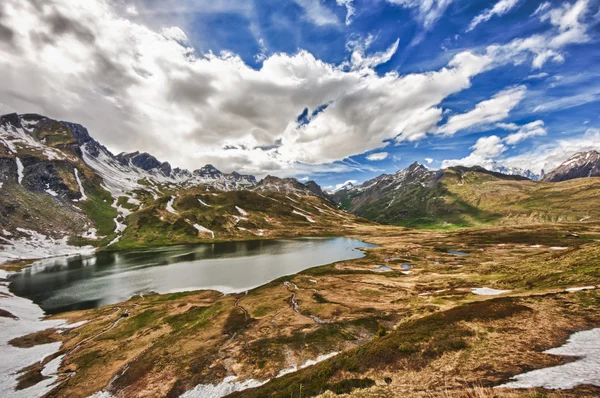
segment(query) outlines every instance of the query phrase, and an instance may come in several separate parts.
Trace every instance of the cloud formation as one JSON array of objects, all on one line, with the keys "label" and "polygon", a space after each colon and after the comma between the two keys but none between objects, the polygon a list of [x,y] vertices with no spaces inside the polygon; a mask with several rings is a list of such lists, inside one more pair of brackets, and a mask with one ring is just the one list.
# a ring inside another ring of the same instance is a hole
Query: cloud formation
[{"label": "cloud formation", "polygon": [[489,21],[492,17],[497,16],[502,16],[509,12],[513,7],[515,7],[520,0],[500,0],[491,8],[486,10],[482,13],[476,16],[472,21],[466,30],[468,32],[474,29],[478,25],[483,22]]},{"label": "cloud formation", "polygon": [[[195,168],[210,162],[227,171],[236,170],[250,173],[307,174],[306,165],[315,165],[314,170],[326,169],[318,166],[383,147],[386,140],[413,141],[423,137],[436,125],[441,115],[440,103],[448,96],[469,87],[472,77],[484,71],[491,61],[487,57],[467,52],[459,53],[444,67],[439,70],[402,76],[395,72],[379,76],[372,68],[389,58],[398,46],[395,42],[387,52],[371,55],[362,52],[350,70],[344,65],[329,64],[302,50],[295,54],[274,54],[264,60],[260,69],[252,69],[237,55],[229,52],[198,54],[188,45],[184,32],[177,28],[162,29],[158,32],[117,15],[108,1],[53,0],[42,9],[29,2],[6,0],[1,23],[14,31],[14,47],[1,44],[0,65],[7,78],[0,89],[0,100],[7,108],[22,112],[38,112],[53,117],[81,122],[99,139],[115,150],[144,150],[182,167]],[[309,123],[299,126],[296,119],[306,107],[313,115]],[[336,165],[327,170],[347,170],[349,166]]]},{"label": "cloud formation", "polygon": [[[4,111],[36,112],[60,119],[80,122],[90,129],[91,134],[114,150],[144,150],[179,167],[193,168],[209,162],[224,170],[258,174],[303,175],[324,172],[339,172],[365,166],[342,161],[351,156],[379,150],[390,143],[413,142],[435,133],[452,134],[460,130],[500,121],[518,104],[525,92],[521,86],[505,90],[466,113],[452,116],[438,129],[443,113],[442,104],[448,97],[469,88],[474,77],[502,65],[532,61],[534,67],[565,58],[562,49],[568,44],[590,40],[584,20],[588,3],[582,0],[553,9],[543,9],[537,17],[550,24],[548,32],[477,50],[458,52],[444,65],[431,70],[402,74],[396,71],[379,74],[373,69],[392,60],[398,50],[399,40],[389,43],[387,50],[373,53],[368,50],[374,37],[356,41],[349,49],[349,59],[336,64],[322,60],[306,50],[268,55],[265,43],[259,43],[260,69],[245,63],[240,55],[226,51],[201,53],[194,49],[185,30],[175,26],[144,25],[139,18],[153,13],[140,2],[125,5],[108,0],[50,0],[44,1],[3,0],[0,5],[0,68],[3,72],[3,83],[0,87],[0,109]],[[415,11],[424,27],[431,27],[451,4],[450,0],[429,1],[387,0]],[[293,0],[301,7],[307,19],[319,26],[339,25],[336,15],[319,0]],[[170,1],[177,11],[195,10],[198,5]],[[208,9],[231,10],[220,1],[205,5]],[[345,0],[336,2],[346,8],[348,18],[354,2]],[[308,117],[305,124],[298,121],[305,109]],[[235,2],[242,10],[248,2]]]},{"label": "cloud formation", "polygon": [[442,17],[448,7],[454,0],[387,0],[389,3],[401,6],[405,8],[413,9],[416,13],[417,18],[426,30],[431,29],[436,22]]},{"label": "cloud formation", "polygon": [[380,152],[376,153],[373,153],[367,156],[366,159],[370,161],[379,161],[383,160],[387,158],[389,154],[386,152]]},{"label": "cloud formation", "polygon": [[506,118],[511,110],[517,106],[525,96],[526,90],[526,86],[517,86],[502,91],[498,93],[492,98],[478,103],[475,108],[465,113],[454,115],[450,117],[446,123],[437,129],[437,133],[447,135],[452,135],[459,131],[479,126],[488,125]]}]

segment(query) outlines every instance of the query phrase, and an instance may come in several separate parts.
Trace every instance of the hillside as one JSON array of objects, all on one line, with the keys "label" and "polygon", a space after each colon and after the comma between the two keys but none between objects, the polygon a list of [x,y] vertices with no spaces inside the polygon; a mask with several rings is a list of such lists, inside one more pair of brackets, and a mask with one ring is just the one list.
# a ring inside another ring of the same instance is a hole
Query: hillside
[{"label": "hillside", "polygon": [[334,208],[314,182],[303,184],[294,179],[266,178],[258,183],[254,176],[223,173],[210,165],[191,171],[172,167],[169,163],[159,161],[150,154],[137,152],[114,155],[90,136],[83,126],[31,114],[21,115],[12,114],[0,117],[0,243],[2,250],[0,261],[23,258],[36,258],[93,250],[98,247],[110,249],[155,245],[238,239],[257,239],[269,237],[341,234],[363,220]]},{"label": "hillside", "polygon": [[570,222],[600,218],[600,211],[595,205],[600,198],[600,179],[595,178],[566,181],[558,183],[533,181],[523,177],[492,172],[479,167],[455,167],[438,171],[432,171],[416,163],[392,175],[383,175],[350,189],[337,192],[333,197],[342,209],[377,222],[414,227],[427,227],[446,228],[491,225],[549,222]]},{"label": "hillside", "polygon": [[588,152],[584,152],[576,153],[551,172],[546,175],[542,180],[552,182],[564,181],[579,178],[600,177],[600,153],[596,151],[590,151]]}]

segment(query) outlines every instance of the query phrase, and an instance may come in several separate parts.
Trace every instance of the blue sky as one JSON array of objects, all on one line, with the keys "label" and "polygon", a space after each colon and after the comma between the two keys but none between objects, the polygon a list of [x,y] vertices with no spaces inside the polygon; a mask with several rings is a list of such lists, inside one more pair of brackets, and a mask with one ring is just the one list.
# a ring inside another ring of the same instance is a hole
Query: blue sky
[{"label": "blue sky", "polygon": [[[114,151],[145,150],[175,165],[194,169],[209,162],[224,170],[314,179],[323,186],[332,187],[349,179],[361,182],[382,173],[391,173],[417,160],[433,169],[458,164],[489,166],[492,160],[511,166],[547,171],[578,150],[600,149],[600,0],[549,1],[511,0],[474,1],[460,0],[264,0],[260,1],[224,0],[122,0],[116,1],[92,0],[84,6],[73,0],[51,0],[45,13],[18,0],[7,0],[0,15],[0,32],[4,32],[0,54],[0,66],[13,80],[0,90],[0,111],[37,112],[87,125],[92,134]],[[297,119],[306,107],[313,116],[298,124]],[[32,18],[29,27],[18,23],[27,12]],[[50,36],[42,45],[30,38]],[[58,27],[52,15],[63,16]]]}]

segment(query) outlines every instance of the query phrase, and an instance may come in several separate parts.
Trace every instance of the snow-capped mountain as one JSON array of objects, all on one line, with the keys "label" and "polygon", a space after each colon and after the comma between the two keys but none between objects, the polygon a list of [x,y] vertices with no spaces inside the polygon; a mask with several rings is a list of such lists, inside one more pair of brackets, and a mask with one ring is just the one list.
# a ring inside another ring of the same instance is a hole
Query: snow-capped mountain
[{"label": "snow-capped mountain", "polygon": [[321,189],[314,181],[310,181],[304,184],[293,178],[281,178],[269,175],[260,181],[255,186],[249,189],[258,192],[276,192],[285,194],[304,195],[311,195],[326,198],[326,196]]},{"label": "snow-capped mountain", "polygon": [[492,171],[507,175],[515,175],[525,177],[532,180],[537,181],[541,179],[541,175],[535,173],[530,170],[517,167],[508,167],[504,165],[500,164],[495,161],[491,161],[491,163],[485,166],[486,169]]},{"label": "snow-capped mountain", "polygon": [[330,219],[342,218],[347,221],[354,218],[331,207],[320,187],[313,181],[303,184],[292,178],[267,177],[258,183],[254,176],[222,172],[210,164],[193,171],[175,168],[147,153],[134,152],[115,155],[93,138],[83,126],[32,114],[0,116],[0,262],[15,258],[41,257],[93,250],[91,245],[82,249],[81,245],[91,243],[95,246],[134,246],[146,242],[193,243],[203,239],[230,239],[245,234],[252,237],[277,235],[284,230],[308,228],[317,223],[324,228],[334,225]]},{"label": "snow-capped mountain", "polygon": [[543,181],[555,182],[562,181],[578,178],[595,177],[600,176],[600,153],[597,151],[591,151],[587,152],[580,152],[575,154],[551,172],[544,176]]},{"label": "snow-capped mountain", "polygon": [[327,193],[332,194],[334,194],[341,191],[346,191],[351,189],[355,187],[355,186],[351,181],[347,181],[340,186],[334,189],[327,191]]}]

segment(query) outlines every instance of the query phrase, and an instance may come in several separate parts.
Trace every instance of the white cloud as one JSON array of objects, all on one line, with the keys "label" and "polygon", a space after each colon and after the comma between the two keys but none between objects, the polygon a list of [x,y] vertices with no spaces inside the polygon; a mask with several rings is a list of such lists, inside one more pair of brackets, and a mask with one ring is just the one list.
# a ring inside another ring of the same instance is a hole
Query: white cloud
[{"label": "white cloud", "polygon": [[[476,144],[471,147],[473,151],[468,156],[461,159],[453,159],[445,160],[441,163],[443,168],[459,165],[468,166],[473,166],[478,165],[484,167],[490,167],[496,159],[508,149],[506,145],[513,146],[526,139],[536,136],[542,136],[547,134],[543,121],[539,120],[520,126],[513,123],[497,123],[496,126],[510,131],[516,131],[503,139],[496,135],[486,137],[482,137],[477,140]],[[523,168],[523,164],[515,164],[514,166]],[[513,163],[515,162],[501,161],[504,164]]]},{"label": "white cloud", "polygon": [[454,1],[452,0],[387,0],[389,3],[416,10],[417,18],[426,30],[430,30],[444,13],[449,5]]},{"label": "white cloud", "polygon": [[501,91],[492,98],[478,103],[475,108],[465,113],[454,115],[450,117],[446,123],[437,129],[436,134],[452,135],[461,130],[468,129],[473,127],[492,124],[508,117],[510,111],[517,106],[524,97],[526,90],[526,86],[518,86]]},{"label": "white cloud", "polygon": [[[448,96],[470,87],[472,77],[484,71],[492,61],[486,56],[465,52],[458,54],[444,67],[435,71],[402,75],[394,72],[379,76],[370,68],[386,59],[395,47],[379,56],[376,62],[364,56],[362,70],[351,70],[321,61],[305,50],[292,55],[279,53],[267,57],[258,71],[246,65],[238,55],[228,53],[200,55],[182,43],[184,36],[172,29],[160,33],[116,14],[108,1],[53,0],[49,10],[58,10],[69,25],[59,34],[52,34],[52,15],[41,14],[30,2],[7,0],[14,12],[2,14],[2,23],[14,31],[14,47],[0,42],[0,68],[5,78],[0,88],[0,102],[18,112],[36,112],[60,119],[80,122],[90,129],[90,133],[113,150],[143,150],[178,166],[194,169],[208,162],[222,169],[259,174],[314,174],[315,170],[345,171],[352,166],[329,163],[384,147],[386,140],[413,141],[425,136],[441,118],[440,103]],[[317,112],[306,125],[298,126],[296,119],[305,108]]]},{"label": "white cloud", "polygon": [[431,164],[434,160],[435,159],[429,158],[425,158],[424,160],[428,163],[426,164]]},{"label": "white cloud", "polygon": [[549,20],[551,24],[557,27],[560,33],[549,42],[551,48],[560,48],[567,44],[588,42],[590,38],[587,34],[587,25],[581,22],[581,20],[587,11],[589,0],[579,0],[572,4],[564,4],[559,8],[553,9],[546,13],[541,15],[542,21]]},{"label": "white cloud", "polygon": [[373,153],[367,156],[366,157],[367,160],[372,161],[380,161],[385,159],[388,157],[388,153],[386,152],[379,152],[377,153]]},{"label": "white cloud", "polygon": [[304,11],[306,19],[318,26],[334,25],[338,25],[340,23],[336,15],[327,7],[322,4],[321,0],[294,0]]},{"label": "white cloud", "polygon": [[544,98],[542,103],[534,107],[533,112],[547,112],[567,109],[593,102],[600,101],[600,85],[591,83],[593,84],[582,88],[578,90],[571,95],[563,96],[556,98],[552,97],[548,98]]},{"label": "white cloud", "polygon": [[297,179],[302,182],[306,182],[309,181],[309,176],[305,176],[303,177],[298,177]]},{"label": "white cloud", "polygon": [[174,26],[174,27],[163,28],[160,33],[167,39],[176,41],[182,44],[186,44],[189,41],[187,35],[178,27]]},{"label": "white cloud", "polygon": [[547,131],[542,120],[539,120],[526,124],[518,128],[518,131],[507,136],[504,140],[508,145],[514,145],[526,139],[537,136],[545,136],[547,133]]},{"label": "white cloud", "polygon": [[[0,21],[11,33],[11,40],[0,41],[0,69],[4,73],[0,89],[0,110],[36,113],[84,124],[93,136],[115,151],[143,150],[178,166],[194,169],[209,162],[224,170],[259,174],[296,175],[346,171],[357,166],[337,161],[383,148],[390,139],[398,142],[419,140],[435,129],[442,117],[441,103],[447,97],[470,87],[473,77],[496,66],[514,61],[516,56],[503,58],[507,53],[488,49],[483,55],[465,51],[457,54],[443,67],[437,70],[401,75],[395,71],[379,76],[372,68],[392,57],[397,49],[397,43],[380,54],[366,54],[366,44],[354,66],[329,64],[302,50],[294,54],[265,54],[260,70],[250,68],[238,55],[227,52],[199,54],[189,46],[184,30],[171,28],[160,31],[127,19],[124,7],[119,15],[110,0],[46,0],[43,13],[29,1],[3,0]],[[450,2],[435,2],[428,8],[417,2],[400,1],[419,10],[437,10]],[[312,113],[309,124],[298,126],[297,117],[306,108]],[[303,4],[312,4],[330,11],[320,3],[302,0]],[[210,6],[222,10],[223,4],[217,2]],[[148,12],[137,2],[141,16]],[[531,52],[525,45],[519,52]]]},{"label": "white cloud", "polygon": [[541,73],[534,74],[527,76],[526,80],[530,80],[541,79],[545,78],[549,76],[549,74],[545,72],[539,72]]},{"label": "white cloud", "polygon": [[476,16],[472,21],[466,31],[468,32],[474,29],[480,23],[489,21],[493,16],[502,16],[509,12],[520,0],[500,0],[491,8],[486,10],[482,13]]},{"label": "white cloud", "polygon": [[131,16],[138,16],[139,14],[139,13],[136,7],[132,5],[133,6],[128,6],[126,9],[126,13]]},{"label": "white cloud", "polygon": [[399,44],[399,39],[392,43],[389,48],[384,51],[366,55],[365,52],[377,38],[370,33],[364,40],[358,39],[349,40],[346,44],[346,49],[351,51],[351,58],[349,62],[342,64],[353,70],[357,70],[372,69],[382,64],[389,62],[396,52]]},{"label": "white cloud", "polygon": [[551,6],[551,3],[549,2],[543,2],[545,3],[541,3],[532,14],[531,16],[536,16],[540,15],[545,11]]},{"label": "white cloud", "polygon": [[551,21],[552,31],[542,34],[536,34],[526,38],[518,38],[505,45],[493,45],[487,47],[487,54],[499,63],[509,63],[520,64],[526,61],[529,55],[533,55],[532,67],[540,69],[548,60],[558,63],[564,62],[564,54],[561,52],[562,48],[570,44],[585,43],[591,40],[587,32],[589,25],[583,21],[588,10],[589,0],[579,0],[574,3],[567,3],[558,8],[553,9],[546,12],[547,7],[541,11],[539,16],[542,21]]},{"label": "white cloud", "polygon": [[347,12],[345,21],[346,25],[350,25],[352,22],[352,18],[355,14],[355,8],[353,4],[353,0],[336,0],[336,2],[339,6],[343,6],[346,8]]},{"label": "white cloud", "polygon": [[574,154],[580,152],[595,150],[600,150],[600,130],[591,128],[581,135],[563,139],[544,145],[536,147],[532,150],[519,155],[510,157],[502,160],[502,163],[508,166],[519,167],[525,167],[539,174],[543,168],[547,173],[555,168]]},{"label": "white cloud", "polygon": [[442,163],[442,168],[445,168],[459,165],[468,166],[480,165],[484,167],[490,160],[500,155],[506,150],[506,146],[502,143],[502,139],[495,135],[479,138],[475,144],[470,148],[473,150],[471,154],[464,158],[456,160],[444,160]]}]

